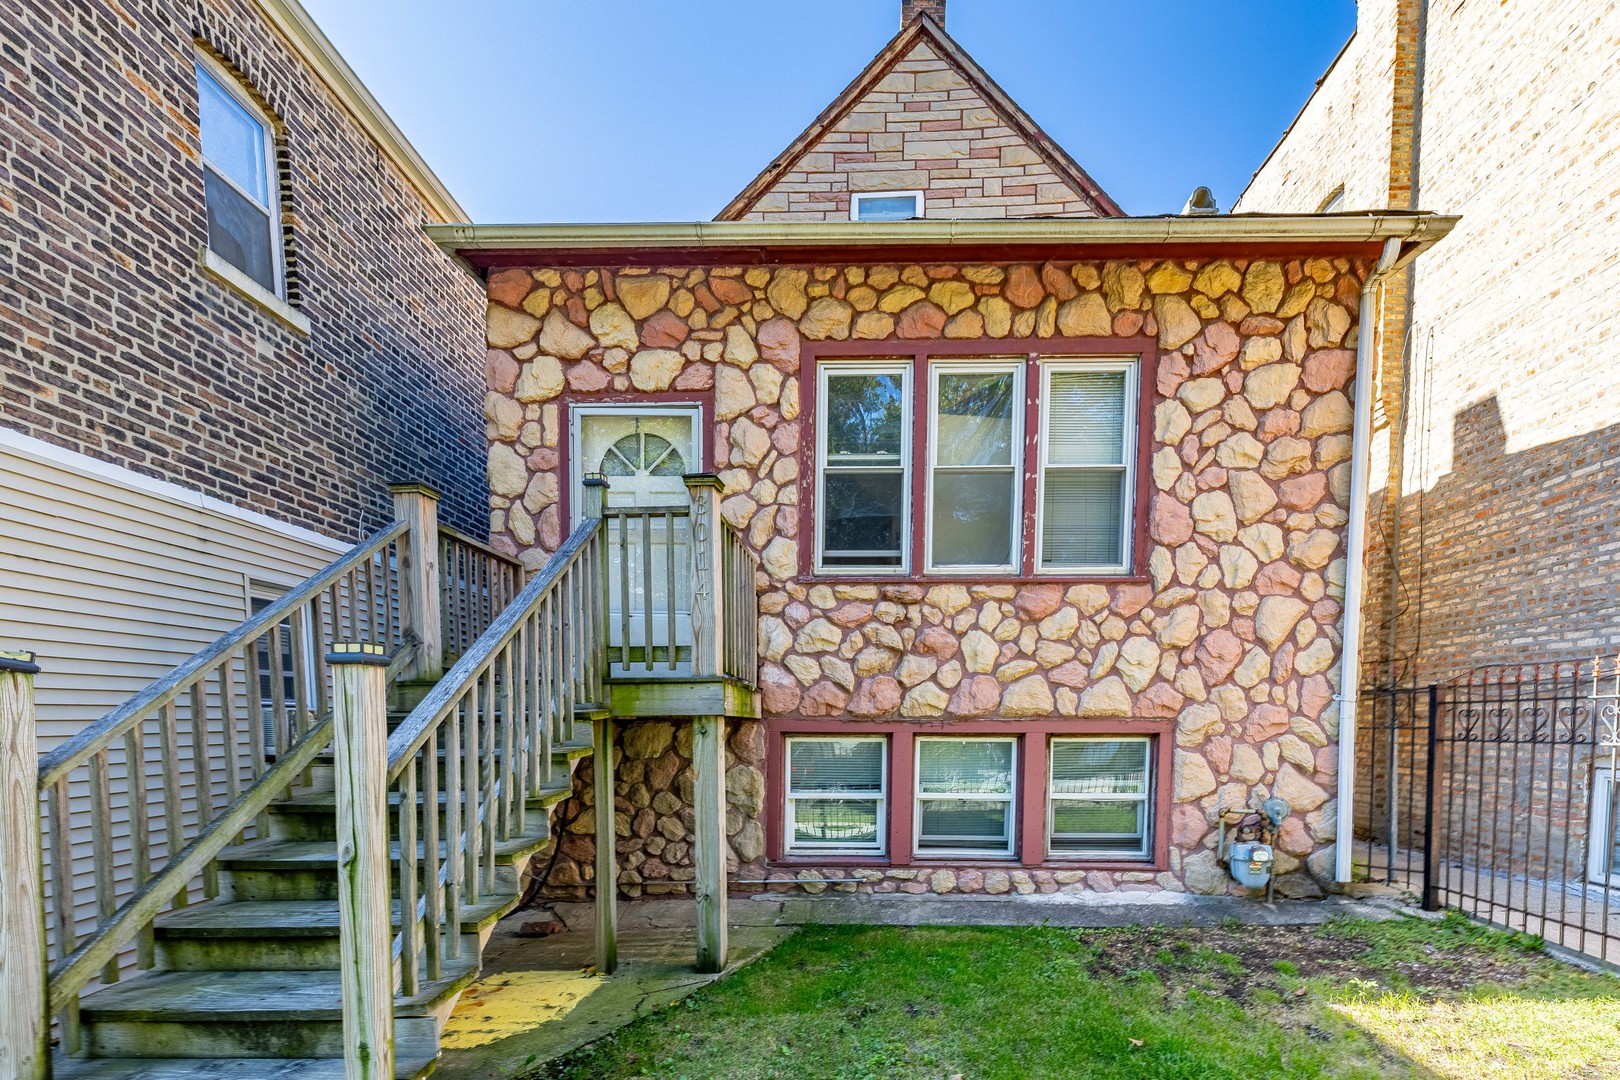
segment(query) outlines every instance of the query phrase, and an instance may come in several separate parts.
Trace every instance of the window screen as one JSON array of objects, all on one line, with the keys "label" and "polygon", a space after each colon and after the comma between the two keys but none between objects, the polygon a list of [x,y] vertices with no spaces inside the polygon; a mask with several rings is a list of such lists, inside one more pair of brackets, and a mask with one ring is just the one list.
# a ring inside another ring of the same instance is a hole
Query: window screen
[{"label": "window screen", "polygon": [[1008,738],[961,739],[928,737],[917,740],[916,843],[917,854],[966,854],[1010,856],[1013,852],[1016,741]]},{"label": "window screen", "polygon": [[1134,371],[1121,368],[1099,370],[1076,367],[1047,368],[1043,410],[1040,543],[1040,569],[1080,569],[1122,573],[1129,563],[1128,540],[1131,505],[1132,424],[1135,410]]},{"label": "window screen", "polygon": [[196,66],[204,176],[204,193],[209,249],[271,292],[279,292],[279,245],[273,211],[275,190],[268,126],[201,65]]},{"label": "window screen", "polygon": [[1019,416],[1022,405],[1021,366],[1009,365],[991,369],[932,367],[933,395],[930,443],[933,460],[930,478],[930,563],[932,567],[1011,569],[1017,550],[1018,463],[1022,460],[1023,449]]},{"label": "window screen", "polygon": [[908,534],[910,414],[909,370],[904,367],[847,369],[831,365],[823,369],[821,427],[820,563],[827,568],[890,571],[904,569]]},{"label": "window screen", "polygon": [[1049,850],[1055,855],[1133,857],[1145,857],[1149,850],[1149,822],[1151,741],[1144,738],[1053,738],[1050,745],[1049,793]]},{"label": "window screen", "polygon": [[834,737],[792,737],[787,740],[786,838],[788,851],[834,851],[878,853],[884,848],[886,791],[886,740],[881,737],[838,738]]}]

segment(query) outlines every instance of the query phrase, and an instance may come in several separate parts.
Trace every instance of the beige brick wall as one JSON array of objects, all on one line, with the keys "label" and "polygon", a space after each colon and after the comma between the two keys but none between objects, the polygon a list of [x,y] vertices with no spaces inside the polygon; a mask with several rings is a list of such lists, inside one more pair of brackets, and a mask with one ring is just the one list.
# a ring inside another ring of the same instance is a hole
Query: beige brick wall
[{"label": "beige brick wall", "polygon": [[[1392,623],[1394,655],[1425,677],[1442,677],[1476,664],[1580,656],[1620,646],[1620,477],[1620,376],[1613,356],[1620,329],[1611,288],[1620,249],[1614,161],[1620,145],[1620,4],[1613,0],[1556,0],[1533,6],[1468,2],[1429,6],[1424,58],[1415,196],[1424,209],[1463,215],[1458,229],[1416,266],[1414,291],[1400,458],[1391,471],[1386,432],[1373,477],[1397,475],[1398,542],[1374,534],[1373,645],[1386,650]],[[1401,71],[1393,35],[1398,0],[1363,0],[1358,36],[1237,207],[1241,210],[1311,210],[1339,182],[1346,183],[1346,209],[1373,207],[1379,187],[1398,177],[1388,158],[1411,152],[1411,133],[1387,129]]]},{"label": "beige brick wall", "polygon": [[850,192],[923,190],[926,217],[972,219],[1039,216],[1098,216],[1097,207],[1082,193],[1075,191],[968,81],[925,41],[918,43],[874,89],[840,118],[755,204],[742,221],[849,220]]}]

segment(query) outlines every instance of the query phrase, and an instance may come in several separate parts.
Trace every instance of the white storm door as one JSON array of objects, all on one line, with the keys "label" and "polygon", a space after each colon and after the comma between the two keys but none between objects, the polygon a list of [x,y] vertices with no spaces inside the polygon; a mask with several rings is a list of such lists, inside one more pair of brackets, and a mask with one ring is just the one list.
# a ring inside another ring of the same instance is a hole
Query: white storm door
[{"label": "white storm door", "polygon": [[[690,502],[683,475],[701,471],[700,436],[702,416],[699,406],[580,406],[571,415],[573,505],[576,519],[583,499],[581,481],[585,475],[602,474],[608,483],[606,537],[609,547],[609,644],[615,647],[630,646],[632,663],[645,665],[650,653],[660,667],[668,667],[672,644],[677,648],[691,645],[689,520],[685,517],[664,517],[659,509],[686,509]],[[623,663],[623,653],[611,658]]]}]

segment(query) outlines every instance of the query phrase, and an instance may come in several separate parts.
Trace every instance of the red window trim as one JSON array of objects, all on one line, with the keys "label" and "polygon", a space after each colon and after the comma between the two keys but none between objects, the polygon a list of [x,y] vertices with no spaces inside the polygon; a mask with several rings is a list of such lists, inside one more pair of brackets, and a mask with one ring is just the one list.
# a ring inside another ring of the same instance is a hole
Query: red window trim
[{"label": "red window trim", "polygon": [[[1032,338],[904,341],[815,341],[801,344],[800,377],[801,421],[805,426],[809,463],[801,462],[799,486],[800,523],[799,576],[801,581],[838,583],[973,582],[992,580],[996,583],[1091,582],[1121,584],[1147,581],[1148,511],[1152,492],[1149,466],[1158,351],[1155,337]],[[1132,560],[1125,573],[1114,575],[1038,574],[1034,559],[1039,421],[1039,365],[1042,357],[1076,356],[1138,356],[1138,408]],[[1016,573],[992,576],[927,571],[924,557],[927,501],[927,458],[929,451],[926,404],[929,358],[1003,358],[1025,356],[1025,407],[1022,518],[1023,548]],[[816,531],[815,480],[817,468],[818,366],[825,359],[886,359],[909,361],[912,366],[911,529],[908,572],[902,574],[817,572],[815,565]]]},{"label": "red window trim", "polygon": [[[1096,870],[1156,872],[1168,870],[1175,723],[1171,720],[1095,719],[940,721],[867,721],[788,718],[767,720],[767,739],[765,824],[767,865],[787,867],[837,865],[887,867],[937,866],[1007,869]],[[1149,859],[1115,860],[1049,857],[1046,852],[1047,741],[1052,736],[1152,736],[1154,787],[1150,823],[1151,854]],[[914,854],[913,813],[915,770],[915,740],[918,735],[1018,737],[1017,849],[1011,858],[918,857]],[[785,739],[795,735],[888,735],[887,855],[788,854],[783,830],[786,812]]]}]

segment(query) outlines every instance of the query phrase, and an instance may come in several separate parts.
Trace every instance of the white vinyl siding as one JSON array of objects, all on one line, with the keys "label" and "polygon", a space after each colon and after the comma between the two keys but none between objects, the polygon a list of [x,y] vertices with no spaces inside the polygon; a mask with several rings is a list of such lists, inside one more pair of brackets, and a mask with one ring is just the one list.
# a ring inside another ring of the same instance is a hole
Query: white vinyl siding
[{"label": "white vinyl siding", "polygon": [[1038,451],[1036,571],[1048,573],[1114,575],[1127,573],[1132,563],[1137,412],[1137,363],[1133,360],[1048,360],[1042,362],[1041,429]]},{"label": "white vinyl siding", "polygon": [[[285,587],[310,576],[349,546],[298,530],[210,509],[197,495],[186,501],[154,492],[155,483],[132,475],[122,482],[114,468],[50,448],[34,451],[25,437],[0,433],[0,597],[0,647],[36,651],[41,672],[36,681],[40,750],[47,750],[66,740],[248,617],[249,582]],[[88,819],[75,816],[75,887],[86,898],[93,878]],[[128,834],[121,824],[115,831],[115,877],[121,896],[129,887]],[[81,932],[88,929],[93,910],[86,902],[79,907]],[[115,781],[114,806],[123,806],[122,781]],[[192,818],[194,792],[187,790],[187,817]],[[188,731],[182,735],[183,755],[190,758]]]}]

